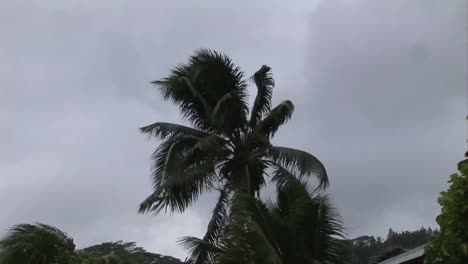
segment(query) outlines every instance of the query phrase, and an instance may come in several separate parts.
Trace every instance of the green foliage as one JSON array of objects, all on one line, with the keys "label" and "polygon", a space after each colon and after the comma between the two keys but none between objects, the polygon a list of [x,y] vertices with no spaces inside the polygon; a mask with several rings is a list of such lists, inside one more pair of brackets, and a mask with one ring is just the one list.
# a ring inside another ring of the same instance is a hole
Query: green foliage
[{"label": "green foliage", "polygon": [[89,256],[105,258],[109,263],[114,262],[120,264],[148,264],[152,263],[157,264],[178,264],[183,263],[178,259],[153,253],[147,251],[143,248],[137,246],[135,242],[128,242],[118,241],[116,242],[108,242],[100,244],[85,248],[81,251],[86,255]]},{"label": "green foliage", "polygon": [[374,262],[379,259],[382,260],[392,256],[395,254],[423,245],[427,242],[434,233],[434,231],[430,228],[427,229],[423,227],[421,229],[413,231],[394,232],[391,227],[385,240],[379,237],[375,238],[374,236],[363,236],[350,240],[346,240],[342,241],[342,249],[341,260],[337,263],[356,264],[369,264]]},{"label": "green foliage", "polygon": [[152,156],[153,164],[152,178],[154,191],[140,204],[139,213],[158,212],[165,210],[182,212],[195,202],[200,195],[216,189],[220,194],[220,198],[213,211],[213,215],[203,239],[183,238],[196,263],[205,263],[214,257],[207,244],[223,250],[219,238],[224,237],[233,219],[228,219],[228,208],[233,209],[232,201],[246,194],[250,199],[255,199],[266,182],[264,177],[271,176],[284,181],[284,175],[294,175],[301,179],[312,176],[317,178],[321,189],[328,186],[328,177],[324,166],[316,157],[306,152],[290,148],[273,146],[270,141],[280,127],[290,119],[294,110],[293,102],[287,100],[272,108],[271,101],[275,83],[269,66],[264,65],[251,77],[257,88],[257,94],[251,108],[247,103],[247,87],[248,79],[244,78],[244,74],[227,55],[201,48],[184,64],[180,65],[171,70],[168,77],[153,82],[164,98],[175,103],[191,127],[163,122],[157,122],[140,129],[150,137],[154,136],[161,141]]},{"label": "green foliage", "polygon": [[121,241],[104,243],[86,248],[82,250],[75,251],[75,246],[72,239],[63,232],[56,228],[48,225],[37,223],[39,224],[22,224],[12,227],[0,241],[0,264],[181,264],[182,262],[178,259],[148,252],[144,249],[136,246],[135,242],[123,242]]},{"label": "green foliage", "polygon": [[38,264],[45,264],[54,263],[56,257],[66,255],[72,253],[76,249],[72,239],[68,237],[65,233],[54,227],[39,223],[34,224],[21,224],[13,226],[0,241],[0,263],[5,264],[21,263]]},{"label": "green foliage", "polygon": [[426,249],[426,254],[425,263],[432,264],[442,263],[447,264],[457,264],[468,263],[468,160],[464,160],[457,165],[460,173],[451,175],[449,182],[450,186],[448,190],[441,193],[438,201],[442,208],[441,213],[436,219],[440,227],[440,231],[432,238]]},{"label": "green foliage", "polygon": [[[317,158],[306,152],[289,148],[273,146],[270,141],[279,128],[290,119],[294,110],[294,105],[289,101],[284,101],[272,109],[271,102],[274,84],[274,80],[269,67],[264,65],[250,79],[254,81],[258,92],[250,110],[247,101],[247,80],[242,72],[226,55],[210,50],[200,49],[187,62],[172,69],[168,77],[153,82],[165,99],[173,101],[192,127],[160,122],[143,127],[141,131],[150,137],[154,136],[161,141],[152,156],[153,162],[152,180],[153,184],[153,192],[140,204],[139,213],[158,212],[165,210],[182,212],[197,200],[203,193],[217,189],[224,198],[217,203],[203,241],[212,244],[216,243],[226,223],[226,211],[233,195],[239,192],[255,197],[265,184],[265,176],[276,176],[270,173],[280,169],[301,178],[312,176],[318,177],[320,187],[326,188],[328,181],[328,177],[324,166]],[[208,257],[200,247],[197,254]]]},{"label": "green foliage", "polygon": [[[292,176],[281,184],[278,190],[277,198],[275,203],[267,203],[243,193],[237,193],[233,196],[229,213],[229,222],[219,242],[212,244],[196,238],[185,238],[182,242],[191,254],[191,263],[223,263],[227,264],[240,263],[270,264],[275,263],[338,263],[342,249],[342,244],[338,238],[343,238],[344,234],[340,218],[332,206],[327,196],[309,192],[305,184]],[[201,258],[196,252],[200,247],[210,254],[208,258]]]}]

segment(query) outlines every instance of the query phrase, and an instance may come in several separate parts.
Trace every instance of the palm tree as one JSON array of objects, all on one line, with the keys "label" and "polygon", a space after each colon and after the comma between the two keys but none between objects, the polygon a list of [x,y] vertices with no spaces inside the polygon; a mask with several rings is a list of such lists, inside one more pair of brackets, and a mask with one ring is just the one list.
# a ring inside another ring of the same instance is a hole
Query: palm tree
[{"label": "palm tree", "polygon": [[265,176],[272,176],[272,180],[278,180],[285,171],[303,178],[312,175],[319,180],[318,188],[325,188],[328,184],[328,177],[322,163],[315,156],[297,149],[271,145],[271,139],[280,127],[290,119],[294,109],[293,103],[287,100],[272,109],[271,102],[274,80],[269,67],[264,65],[250,78],[256,85],[258,92],[251,108],[247,105],[247,80],[242,72],[226,55],[206,49],[200,49],[189,59],[188,63],[175,67],[166,78],[153,82],[166,100],[171,100],[178,106],[183,116],[191,127],[171,123],[159,122],[140,128],[142,132],[162,140],[152,156],[154,164],[152,173],[153,191],[140,205],[139,212],[159,212],[163,210],[182,212],[194,202],[204,192],[218,190],[220,194],[204,239],[208,243],[215,242],[226,222],[227,207],[233,193],[241,193],[255,198],[266,181]]},{"label": "palm tree", "polygon": [[265,203],[260,200],[241,194],[235,196],[233,203],[228,227],[220,241],[215,243],[208,243],[202,239],[191,237],[182,237],[181,242],[190,253],[190,262],[195,263],[224,263],[228,264],[239,263],[271,264],[276,263],[290,264],[301,263],[338,263],[339,255],[342,251],[342,242],[338,239],[344,237],[343,229],[340,218],[326,195],[309,192],[305,184],[294,178],[289,178],[279,184],[276,202]]},{"label": "palm tree", "polygon": [[34,224],[22,224],[13,226],[8,232],[0,241],[0,263],[3,264],[24,263],[35,264],[44,264],[55,263],[56,257],[62,254],[71,253],[74,251],[75,247],[73,240],[67,234],[52,226],[39,223]]},{"label": "palm tree", "polygon": [[9,229],[6,235],[1,238],[0,243],[0,264],[104,264],[121,263],[120,259],[116,256],[108,255],[99,256],[85,253],[81,250],[75,251],[75,245],[72,239],[64,232],[55,227],[40,223],[33,224],[18,224]]}]

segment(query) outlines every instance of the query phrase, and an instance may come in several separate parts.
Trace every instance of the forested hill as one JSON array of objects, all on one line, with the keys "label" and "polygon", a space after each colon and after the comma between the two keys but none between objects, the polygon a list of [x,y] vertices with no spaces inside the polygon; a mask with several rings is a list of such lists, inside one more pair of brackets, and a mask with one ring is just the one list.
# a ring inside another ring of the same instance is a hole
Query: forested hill
[{"label": "forested hill", "polygon": [[[371,258],[394,249],[400,249],[404,250],[411,249],[426,243],[429,238],[434,232],[431,228],[422,228],[415,231],[394,232],[391,228],[386,238],[370,236],[362,236],[357,238],[344,241],[344,251],[342,263],[349,264],[372,264]],[[113,256],[120,260],[116,263],[135,264],[182,264],[184,262],[176,258],[149,252],[143,248],[136,246],[135,242],[125,242],[120,241],[116,242],[109,242],[96,245],[80,250],[88,255],[100,257],[107,256]]]},{"label": "forested hill", "polygon": [[135,242],[127,242],[120,241],[116,242],[108,242],[88,247],[80,250],[89,255],[100,257],[109,256],[113,256],[118,259],[117,263],[128,264],[180,264],[185,263],[180,260],[176,258],[153,253],[147,251],[141,247],[137,247]]},{"label": "forested hill", "polygon": [[418,230],[414,231],[394,232],[391,228],[385,240],[380,237],[368,236],[363,236],[353,239],[345,241],[345,252],[344,256],[345,260],[344,263],[353,264],[370,264],[372,258],[386,252],[396,249],[411,249],[419,246],[425,244],[434,232],[431,228],[426,229],[424,227]]}]

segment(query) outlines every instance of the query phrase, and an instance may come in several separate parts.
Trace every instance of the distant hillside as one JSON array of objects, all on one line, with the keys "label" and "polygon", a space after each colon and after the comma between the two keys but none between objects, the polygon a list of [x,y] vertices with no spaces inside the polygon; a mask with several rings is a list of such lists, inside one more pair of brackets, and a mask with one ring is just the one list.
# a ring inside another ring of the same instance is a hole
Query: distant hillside
[{"label": "distant hillside", "polygon": [[424,244],[428,241],[429,237],[435,232],[430,228],[427,229],[423,227],[419,230],[413,231],[406,231],[399,233],[390,229],[385,240],[380,237],[368,236],[363,236],[353,239],[344,241],[344,246],[343,263],[352,264],[369,264],[372,257],[395,249],[411,249]]},{"label": "distant hillside", "polygon": [[[384,252],[399,252],[403,249],[411,249],[424,244],[428,241],[429,237],[435,232],[430,229],[422,228],[415,231],[394,232],[391,228],[385,240],[380,237],[368,236],[363,236],[353,239],[343,241],[343,251],[341,263],[346,264],[369,264],[372,257],[382,254]],[[89,255],[100,257],[107,256],[115,256],[118,264],[182,264],[184,262],[176,258],[149,252],[143,248],[136,246],[136,242],[127,242],[120,241],[116,242],[108,242],[88,247],[80,250]]]},{"label": "distant hillside", "polygon": [[147,251],[141,247],[137,247],[135,242],[127,242],[119,241],[117,242],[108,242],[88,247],[81,250],[83,252],[87,254],[100,257],[107,256],[112,256],[117,257],[119,264],[180,264],[184,263],[184,262],[176,258],[153,253]]}]

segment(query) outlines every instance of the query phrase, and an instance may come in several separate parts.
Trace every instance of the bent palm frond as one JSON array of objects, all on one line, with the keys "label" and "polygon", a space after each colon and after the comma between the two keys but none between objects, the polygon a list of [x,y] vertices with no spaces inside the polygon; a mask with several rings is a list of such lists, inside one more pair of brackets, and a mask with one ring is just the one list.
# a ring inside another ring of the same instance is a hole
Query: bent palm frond
[{"label": "bent palm frond", "polygon": [[270,137],[274,136],[279,127],[288,121],[291,117],[294,111],[294,106],[292,102],[287,100],[280,104],[270,111],[268,115],[262,120],[258,124],[254,129],[254,133],[258,133]]},{"label": "bent palm frond", "polygon": [[40,223],[36,223],[34,224],[21,224],[13,226],[0,241],[0,250],[1,254],[0,259],[1,263],[32,263],[36,264],[49,263],[53,263],[54,259],[60,255],[63,252],[73,253],[75,246],[72,239],[59,229],[52,226]]},{"label": "bent palm frond", "polygon": [[250,128],[254,128],[262,118],[262,117],[270,111],[271,107],[271,101],[273,88],[275,84],[274,80],[271,73],[271,68],[265,65],[264,65],[254,74],[253,79],[257,87],[257,94],[253,104],[249,124]]},{"label": "bent palm frond", "polygon": [[150,125],[139,128],[142,133],[148,134],[148,138],[154,135],[156,137],[162,140],[169,138],[181,136],[185,136],[202,137],[209,135],[208,133],[189,127],[181,125],[171,123],[161,122],[157,122]]},{"label": "bent palm frond", "polygon": [[298,174],[299,178],[306,176],[315,175],[319,181],[319,187],[325,188],[328,186],[329,182],[328,176],[325,168],[321,161],[311,154],[307,152],[291,148],[275,146],[272,146],[269,150],[267,156],[269,159],[285,168],[287,168],[293,172],[293,174]]}]

